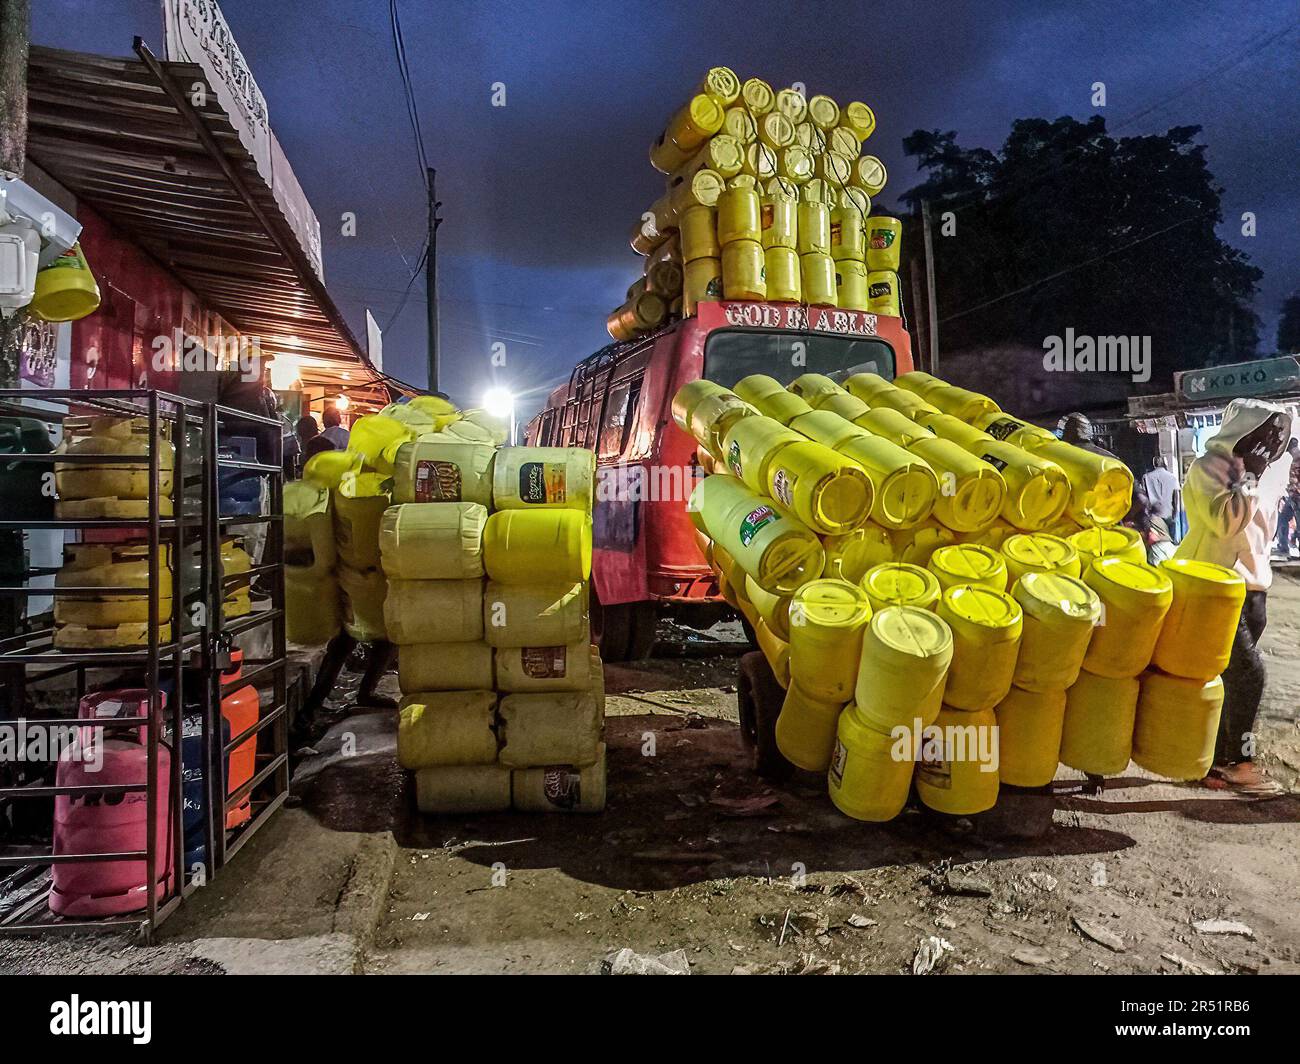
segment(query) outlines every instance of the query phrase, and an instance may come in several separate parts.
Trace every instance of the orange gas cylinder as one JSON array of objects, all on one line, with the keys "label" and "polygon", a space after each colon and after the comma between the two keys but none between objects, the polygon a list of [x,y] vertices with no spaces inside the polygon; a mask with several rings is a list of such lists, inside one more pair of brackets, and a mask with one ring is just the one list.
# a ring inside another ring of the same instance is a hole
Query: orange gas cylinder
[{"label": "orange gas cylinder", "polygon": [[[258,723],[260,716],[260,702],[256,687],[250,684],[238,688],[221,699],[222,716],[229,724],[231,740],[236,739]],[[257,734],[253,734],[229,751],[227,790],[228,797],[252,778],[256,769]],[[245,793],[234,808],[227,810],[225,825],[227,829],[237,827],[251,818],[251,796]],[[221,674],[222,690],[242,679],[243,650],[235,649],[231,652],[231,668]]]}]

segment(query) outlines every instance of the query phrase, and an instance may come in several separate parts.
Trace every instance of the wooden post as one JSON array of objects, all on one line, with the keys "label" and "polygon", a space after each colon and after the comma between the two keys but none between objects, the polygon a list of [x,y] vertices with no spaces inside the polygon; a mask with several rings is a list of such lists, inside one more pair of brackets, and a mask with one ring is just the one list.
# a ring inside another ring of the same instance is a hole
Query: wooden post
[{"label": "wooden post", "polygon": [[27,70],[30,18],[30,0],[0,0],[0,175],[22,177],[25,166],[27,123]]}]

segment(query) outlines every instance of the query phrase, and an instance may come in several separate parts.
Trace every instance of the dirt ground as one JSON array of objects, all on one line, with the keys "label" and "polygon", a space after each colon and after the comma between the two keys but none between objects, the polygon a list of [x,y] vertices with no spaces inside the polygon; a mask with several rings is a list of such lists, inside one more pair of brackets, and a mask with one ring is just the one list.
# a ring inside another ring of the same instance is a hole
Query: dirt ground
[{"label": "dirt ground", "polygon": [[1014,797],[976,819],[941,817],[913,805],[889,825],[863,825],[839,815],[826,798],[824,779],[807,775],[776,789],[751,773],[736,727],[735,655],[659,657],[637,666],[607,666],[608,809],[595,817],[525,814],[430,819],[415,814],[408,779],[395,763],[393,713],[350,714],[340,703],[334,723],[298,763],[291,803],[210,887],[194,896],[148,948],[112,939],[0,943],[0,971],[598,972],[605,958],[624,948],[688,967],[692,973],[765,972],[1106,972],[1300,972],[1300,582],[1282,574],[1270,599],[1269,682],[1261,725],[1262,762],[1292,793],[1271,801],[1244,801],[1196,786],[1164,784],[1133,766],[1100,796]]}]

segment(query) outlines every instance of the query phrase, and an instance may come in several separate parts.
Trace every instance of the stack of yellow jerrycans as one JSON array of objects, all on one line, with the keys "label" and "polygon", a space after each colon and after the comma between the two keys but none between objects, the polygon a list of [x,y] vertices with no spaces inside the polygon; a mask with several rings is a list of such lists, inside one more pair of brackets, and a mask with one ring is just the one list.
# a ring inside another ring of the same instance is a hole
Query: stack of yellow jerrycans
[{"label": "stack of yellow jerrycans", "polygon": [[759,77],[743,81],[728,67],[712,67],[683,106],[671,116],[649,151],[652,166],[666,177],[664,193],[639,216],[631,231],[630,245],[643,259],[643,275],[628,289],[625,302],[609,314],[607,327],[614,340],[629,340],[696,311],[699,302],[720,299],[796,302],[899,315],[898,272],[901,226],[897,219],[871,215],[871,202],[888,180],[883,162],[863,150],[877,123],[871,107],[858,101],[841,105],[827,95],[807,96],[797,88],[774,89]]},{"label": "stack of yellow jerrycans", "polygon": [[913,788],[925,806],[963,816],[992,808],[1002,784],[1036,788],[1053,780],[1060,762],[1089,774],[1114,774],[1133,760],[1154,773],[1174,779],[1199,778],[1209,766],[1222,698],[1220,680],[1245,591],[1238,576],[1220,567],[1175,559],[1151,568],[1137,534],[1118,525],[1131,506],[1132,475],[1123,464],[1064,443],[1045,430],[1003,412],[991,399],[916,371],[892,381],[861,373],[840,382],[807,373],[785,387],[766,375],[746,376],[730,390],[703,379],[682,387],[672,402],[675,422],[696,440],[701,463],[711,471],[691,497],[689,511],[725,598],[746,617],[786,697],[776,728],[777,747],[793,765],[827,774],[831,799],[844,813],[862,820],[887,820],[899,814]]},{"label": "stack of yellow jerrycans", "polygon": [[590,573],[594,454],[580,449],[502,447],[494,439],[466,439],[443,429],[402,445],[394,455],[393,502],[382,514],[378,545],[389,589],[384,612],[389,639],[398,646],[401,701],[398,735],[398,761],[415,773],[417,806],[424,813],[490,812],[504,810],[598,812],[605,807],[605,773],[603,668],[590,639],[587,589]]}]

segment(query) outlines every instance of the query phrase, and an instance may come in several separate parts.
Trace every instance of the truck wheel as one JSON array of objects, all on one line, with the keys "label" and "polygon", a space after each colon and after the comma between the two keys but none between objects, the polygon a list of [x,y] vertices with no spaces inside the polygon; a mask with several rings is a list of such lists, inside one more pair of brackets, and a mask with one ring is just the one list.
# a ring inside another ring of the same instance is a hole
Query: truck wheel
[{"label": "truck wheel", "polygon": [[658,615],[656,603],[649,601],[629,603],[625,607],[629,616],[629,628],[627,661],[640,661],[649,658],[656,642]]},{"label": "truck wheel", "polygon": [[741,657],[737,690],[742,742],[750,752],[753,769],[760,777],[775,782],[787,780],[793,773],[795,768],[781,753],[776,743],[775,730],[785,693],[776,680],[764,655],[759,652],[750,652]]},{"label": "truck wheel", "polygon": [[590,617],[591,639],[598,646],[601,659],[606,662],[618,662],[627,660],[631,633],[631,611],[627,604],[603,606],[593,585],[590,596]]}]

